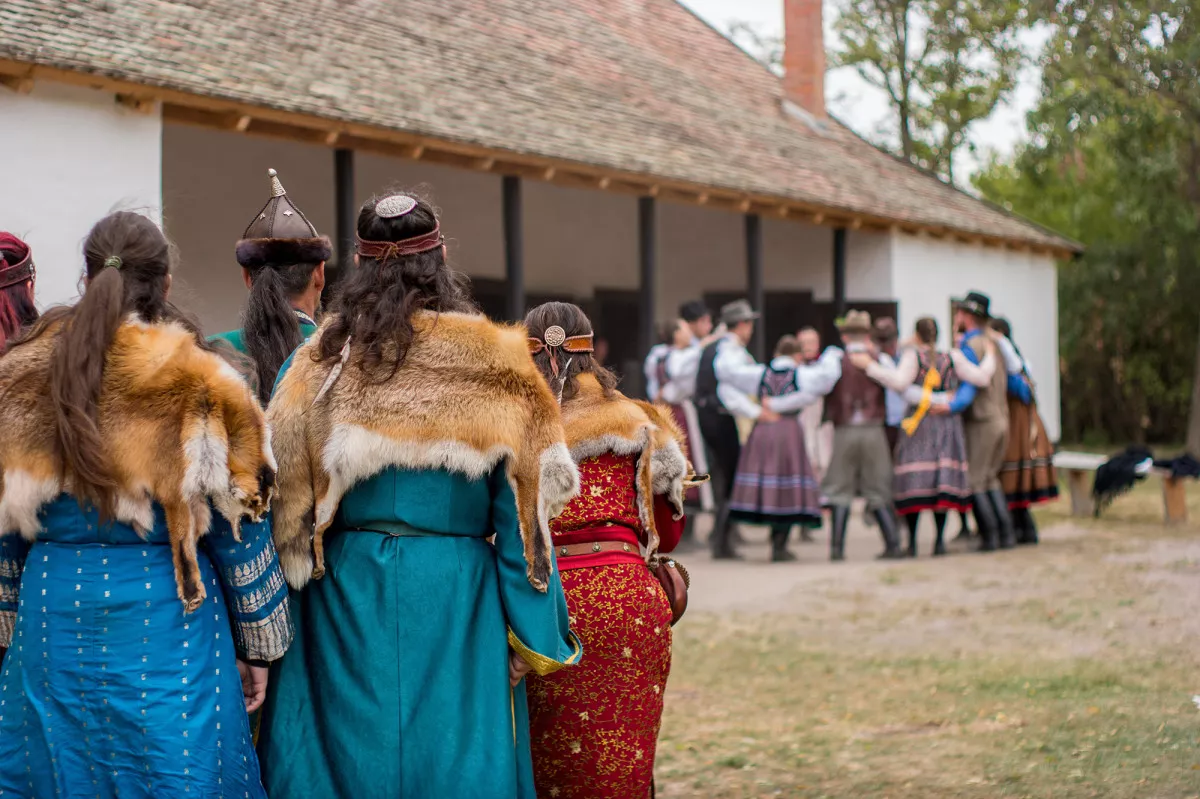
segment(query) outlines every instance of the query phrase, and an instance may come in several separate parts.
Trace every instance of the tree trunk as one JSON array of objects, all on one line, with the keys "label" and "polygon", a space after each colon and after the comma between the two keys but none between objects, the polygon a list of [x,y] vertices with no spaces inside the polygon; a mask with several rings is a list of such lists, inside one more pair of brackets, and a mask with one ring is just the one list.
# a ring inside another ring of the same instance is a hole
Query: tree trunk
[{"label": "tree trunk", "polygon": [[1195,457],[1200,458],[1200,345],[1198,345],[1196,355],[1196,364],[1194,369],[1192,394],[1187,428],[1186,447],[1188,453]]}]

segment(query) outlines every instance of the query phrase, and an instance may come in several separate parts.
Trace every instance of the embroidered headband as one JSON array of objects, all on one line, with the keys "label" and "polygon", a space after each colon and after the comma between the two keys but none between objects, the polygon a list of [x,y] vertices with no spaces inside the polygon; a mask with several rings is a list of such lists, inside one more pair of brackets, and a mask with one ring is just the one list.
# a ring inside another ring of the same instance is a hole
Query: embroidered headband
[{"label": "embroidered headband", "polygon": [[[31,258],[27,257],[21,262],[11,266],[0,266],[0,289],[8,288],[35,278],[35,267]],[[3,259],[0,259],[0,264],[4,263]]]},{"label": "embroidered headband", "polygon": [[[0,245],[4,245],[4,250],[0,252],[0,289],[10,287],[31,279],[35,276],[36,271],[30,248],[20,239],[10,233],[0,232]],[[7,262],[3,252],[8,251],[8,258],[19,257],[19,261]]]},{"label": "embroidered headband", "polygon": [[440,231],[440,224],[431,231],[412,238],[394,242],[367,241],[356,237],[356,251],[360,257],[384,261],[403,256],[416,254],[432,250],[443,245],[444,237]]},{"label": "embroidered headband", "polygon": [[[531,355],[535,355],[544,350],[552,350],[560,348],[569,353],[590,353],[594,352],[593,339],[593,334],[582,335],[567,337],[562,327],[555,325],[546,329],[541,339],[532,336],[528,338],[528,342]],[[551,367],[555,377],[558,377],[558,369],[557,358],[551,357]]]}]

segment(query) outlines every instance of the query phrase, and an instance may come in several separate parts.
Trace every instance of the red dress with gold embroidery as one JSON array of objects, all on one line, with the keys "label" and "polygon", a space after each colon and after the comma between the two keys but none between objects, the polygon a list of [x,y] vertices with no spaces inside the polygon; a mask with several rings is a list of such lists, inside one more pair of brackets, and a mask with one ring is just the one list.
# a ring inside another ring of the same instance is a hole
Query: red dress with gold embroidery
[{"label": "red dress with gold embroidery", "polygon": [[[579,664],[544,677],[529,676],[528,692],[532,750],[538,797],[554,799],[643,799],[650,796],[656,745],[671,657],[671,608],[662,589],[640,555],[637,544],[645,541],[634,488],[637,456],[606,453],[580,462],[581,492],[551,524],[554,546],[605,541],[630,542],[632,551],[603,552],[560,559],[559,566],[573,629],[584,642],[584,658]],[[677,544],[682,524],[659,530],[661,551],[669,551]]]}]

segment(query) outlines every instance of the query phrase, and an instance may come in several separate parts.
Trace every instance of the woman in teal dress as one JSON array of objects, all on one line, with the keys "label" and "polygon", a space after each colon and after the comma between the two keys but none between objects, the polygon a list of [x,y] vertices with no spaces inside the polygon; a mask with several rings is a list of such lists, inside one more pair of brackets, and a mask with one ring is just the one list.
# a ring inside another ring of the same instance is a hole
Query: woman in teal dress
[{"label": "woman in teal dress", "polygon": [[294,350],[316,330],[316,318],[325,284],[325,263],[333,251],[329,239],[320,235],[287,194],[274,169],[269,169],[271,196],[252,220],[235,250],[245,284],[250,292],[241,328],[212,336],[213,341],[227,344],[250,361],[246,370],[264,405],[269,399],[280,367]]},{"label": "woman in teal dress", "polygon": [[[0,360],[0,390],[7,433],[0,490],[0,648],[11,645],[0,670],[0,796],[33,799],[58,796],[157,798],[191,796],[265,798],[246,713],[261,703],[266,685],[250,676],[281,656],[292,639],[286,588],[267,525],[243,523],[237,541],[227,524],[200,538],[197,565],[208,596],[200,608],[187,614],[179,601],[168,530],[161,506],[132,496],[113,470],[112,444],[100,431],[114,416],[141,419],[156,412],[147,406],[165,398],[160,373],[151,367],[131,375],[127,356],[112,367],[113,354],[133,329],[140,344],[166,333],[182,356],[150,361],[181,371],[203,386],[203,370],[228,371],[169,302],[169,245],[153,222],[136,214],[121,211],[98,222],[85,242],[88,288],[77,306],[53,309]],[[59,457],[70,479],[67,494],[52,480],[32,531],[23,527],[31,472],[23,466]],[[34,410],[49,402],[75,411],[56,414],[49,437]],[[253,397],[238,383],[240,406],[227,409],[263,419]],[[149,468],[170,470],[175,464],[148,460]],[[31,425],[9,424],[33,418]]]},{"label": "woman in teal dress", "polygon": [[524,675],[532,670],[545,675],[581,659],[581,646],[572,632],[546,524],[578,490],[578,474],[565,445],[557,403],[534,366],[523,329],[496,326],[474,313],[461,277],[448,268],[438,219],[428,204],[402,194],[369,201],[358,215],[357,268],[347,276],[338,303],[317,333],[284,366],[269,410],[280,481],[272,522],[286,576],[296,590],[297,643],[273,671],[258,744],[271,799],[306,797],[533,799]]}]

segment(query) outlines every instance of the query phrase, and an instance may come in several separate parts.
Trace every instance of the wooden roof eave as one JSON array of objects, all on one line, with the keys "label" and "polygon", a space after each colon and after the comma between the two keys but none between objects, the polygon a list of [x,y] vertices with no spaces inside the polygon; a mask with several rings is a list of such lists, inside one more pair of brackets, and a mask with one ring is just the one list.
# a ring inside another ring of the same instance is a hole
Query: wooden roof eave
[{"label": "wooden roof eave", "polygon": [[993,247],[1038,253],[1066,260],[1079,252],[1066,244],[1007,237],[867,214],[849,209],[804,202],[790,198],[752,194],[725,187],[710,186],[651,175],[426,136],[418,133],[340,120],[142,84],[98,74],[27,63],[10,59],[0,59],[0,84],[25,94],[38,79],[114,92],[119,103],[137,113],[145,113],[160,102],[164,121],[376,153],[393,157],[421,160],[467,169],[513,175],[587,189],[621,192],[736,212],[769,215],[834,228],[842,227],[883,232],[896,231],[967,241]]}]

